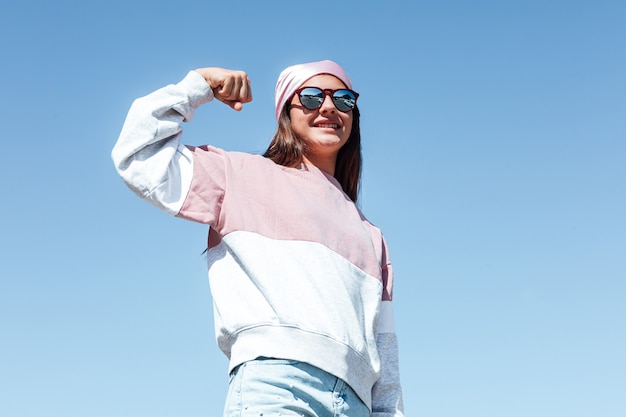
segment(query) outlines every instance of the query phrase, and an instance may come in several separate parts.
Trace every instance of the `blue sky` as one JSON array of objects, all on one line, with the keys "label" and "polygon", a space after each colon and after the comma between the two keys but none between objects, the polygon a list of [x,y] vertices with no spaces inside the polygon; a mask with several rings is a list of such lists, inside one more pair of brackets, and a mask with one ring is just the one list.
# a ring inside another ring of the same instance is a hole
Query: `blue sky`
[{"label": "blue sky", "polygon": [[395,309],[407,416],[452,417],[622,417],[626,415],[626,6],[623,1],[352,1],[312,3],[280,1],[255,2],[73,1],[4,2],[0,7],[2,149],[0,223],[0,415],[30,417],[216,416],[221,413],[227,383],[226,361],[214,342],[211,302],[203,256],[207,227],[171,218],[136,198],[116,175],[109,155],[132,99],[179,80],[197,66],[220,66],[245,70],[252,80],[254,100],[239,114],[215,102],[203,107],[186,130],[186,144],[211,144],[230,150],[263,152],[274,130],[273,87],[280,70],[291,64],[329,58],[345,66],[359,92],[365,156],[361,206],[368,218],[383,229],[391,249],[396,278]]}]

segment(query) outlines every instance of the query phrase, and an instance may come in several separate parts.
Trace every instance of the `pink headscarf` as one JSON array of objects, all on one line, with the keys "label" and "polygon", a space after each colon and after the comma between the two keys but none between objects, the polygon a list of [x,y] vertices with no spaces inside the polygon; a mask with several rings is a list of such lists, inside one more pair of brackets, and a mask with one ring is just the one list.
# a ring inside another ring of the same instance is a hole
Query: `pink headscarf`
[{"label": "pink headscarf", "polygon": [[277,82],[275,92],[275,109],[276,119],[278,120],[281,112],[285,104],[292,96],[297,89],[309,79],[317,75],[324,74],[329,74],[335,76],[345,84],[347,88],[352,89],[352,83],[346,72],[335,62],[328,60],[299,64],[291,66],[282,71]]}]

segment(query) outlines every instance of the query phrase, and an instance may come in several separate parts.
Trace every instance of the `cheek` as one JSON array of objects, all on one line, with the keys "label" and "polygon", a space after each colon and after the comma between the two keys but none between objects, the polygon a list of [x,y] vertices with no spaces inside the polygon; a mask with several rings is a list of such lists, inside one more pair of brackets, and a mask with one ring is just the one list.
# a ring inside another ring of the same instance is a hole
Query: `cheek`
[{"label": "cheek", "polygon": [[307,131],[308,125],[308,124],[305,118],[295,116],[297,117],[291,117],[291,127],[294,132],[297,136],[301,136],[302,135]]},{"label": "cheek", "polygon": [[352,131],[353,123],[353,117],[349,117],[344,123],[344,130],[347,138],[348,137],[349,137]]}]

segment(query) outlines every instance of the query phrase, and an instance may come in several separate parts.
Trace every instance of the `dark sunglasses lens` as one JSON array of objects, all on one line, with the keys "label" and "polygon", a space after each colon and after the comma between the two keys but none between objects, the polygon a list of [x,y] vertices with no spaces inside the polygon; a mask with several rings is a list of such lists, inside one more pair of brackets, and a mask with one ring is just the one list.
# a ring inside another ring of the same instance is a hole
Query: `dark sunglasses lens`
[{"label": "dark sunglasses lens", "polygon": [[299,95],[300,101],[303,106],[311,110],[319,108],[323,104],[324,98],[323,91],[317,88],[309,87],[302,90]]},{"label": "dark sunglasses lens", "polygon": [[341,89],[343,90],[338,90],[334,92],[333,97],[333,101],[337,109],[344,112],[352,110],[355,106],[356,102],[356,98],[353,92],[349,90]]}]

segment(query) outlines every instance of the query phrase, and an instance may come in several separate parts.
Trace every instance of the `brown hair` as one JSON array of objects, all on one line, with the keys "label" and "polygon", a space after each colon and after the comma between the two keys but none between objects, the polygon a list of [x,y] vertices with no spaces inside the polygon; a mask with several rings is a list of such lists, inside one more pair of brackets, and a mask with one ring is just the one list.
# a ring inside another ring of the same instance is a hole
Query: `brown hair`
[{"label": "brown hair", "polygon": [[[360,113],[357,106],[352,110],[353,118],[351,132],[347,142],[338,152],[334,176],[352,201],[356,203],[359,193],[362,158],[361,154]],[[280,114],[277,130],[263,156],[270,159],[279,165],[291,167],[301,164],[306,153],[306,144],[296,136],[291,126],[289,115],[289,105],[286,104]]]}]

